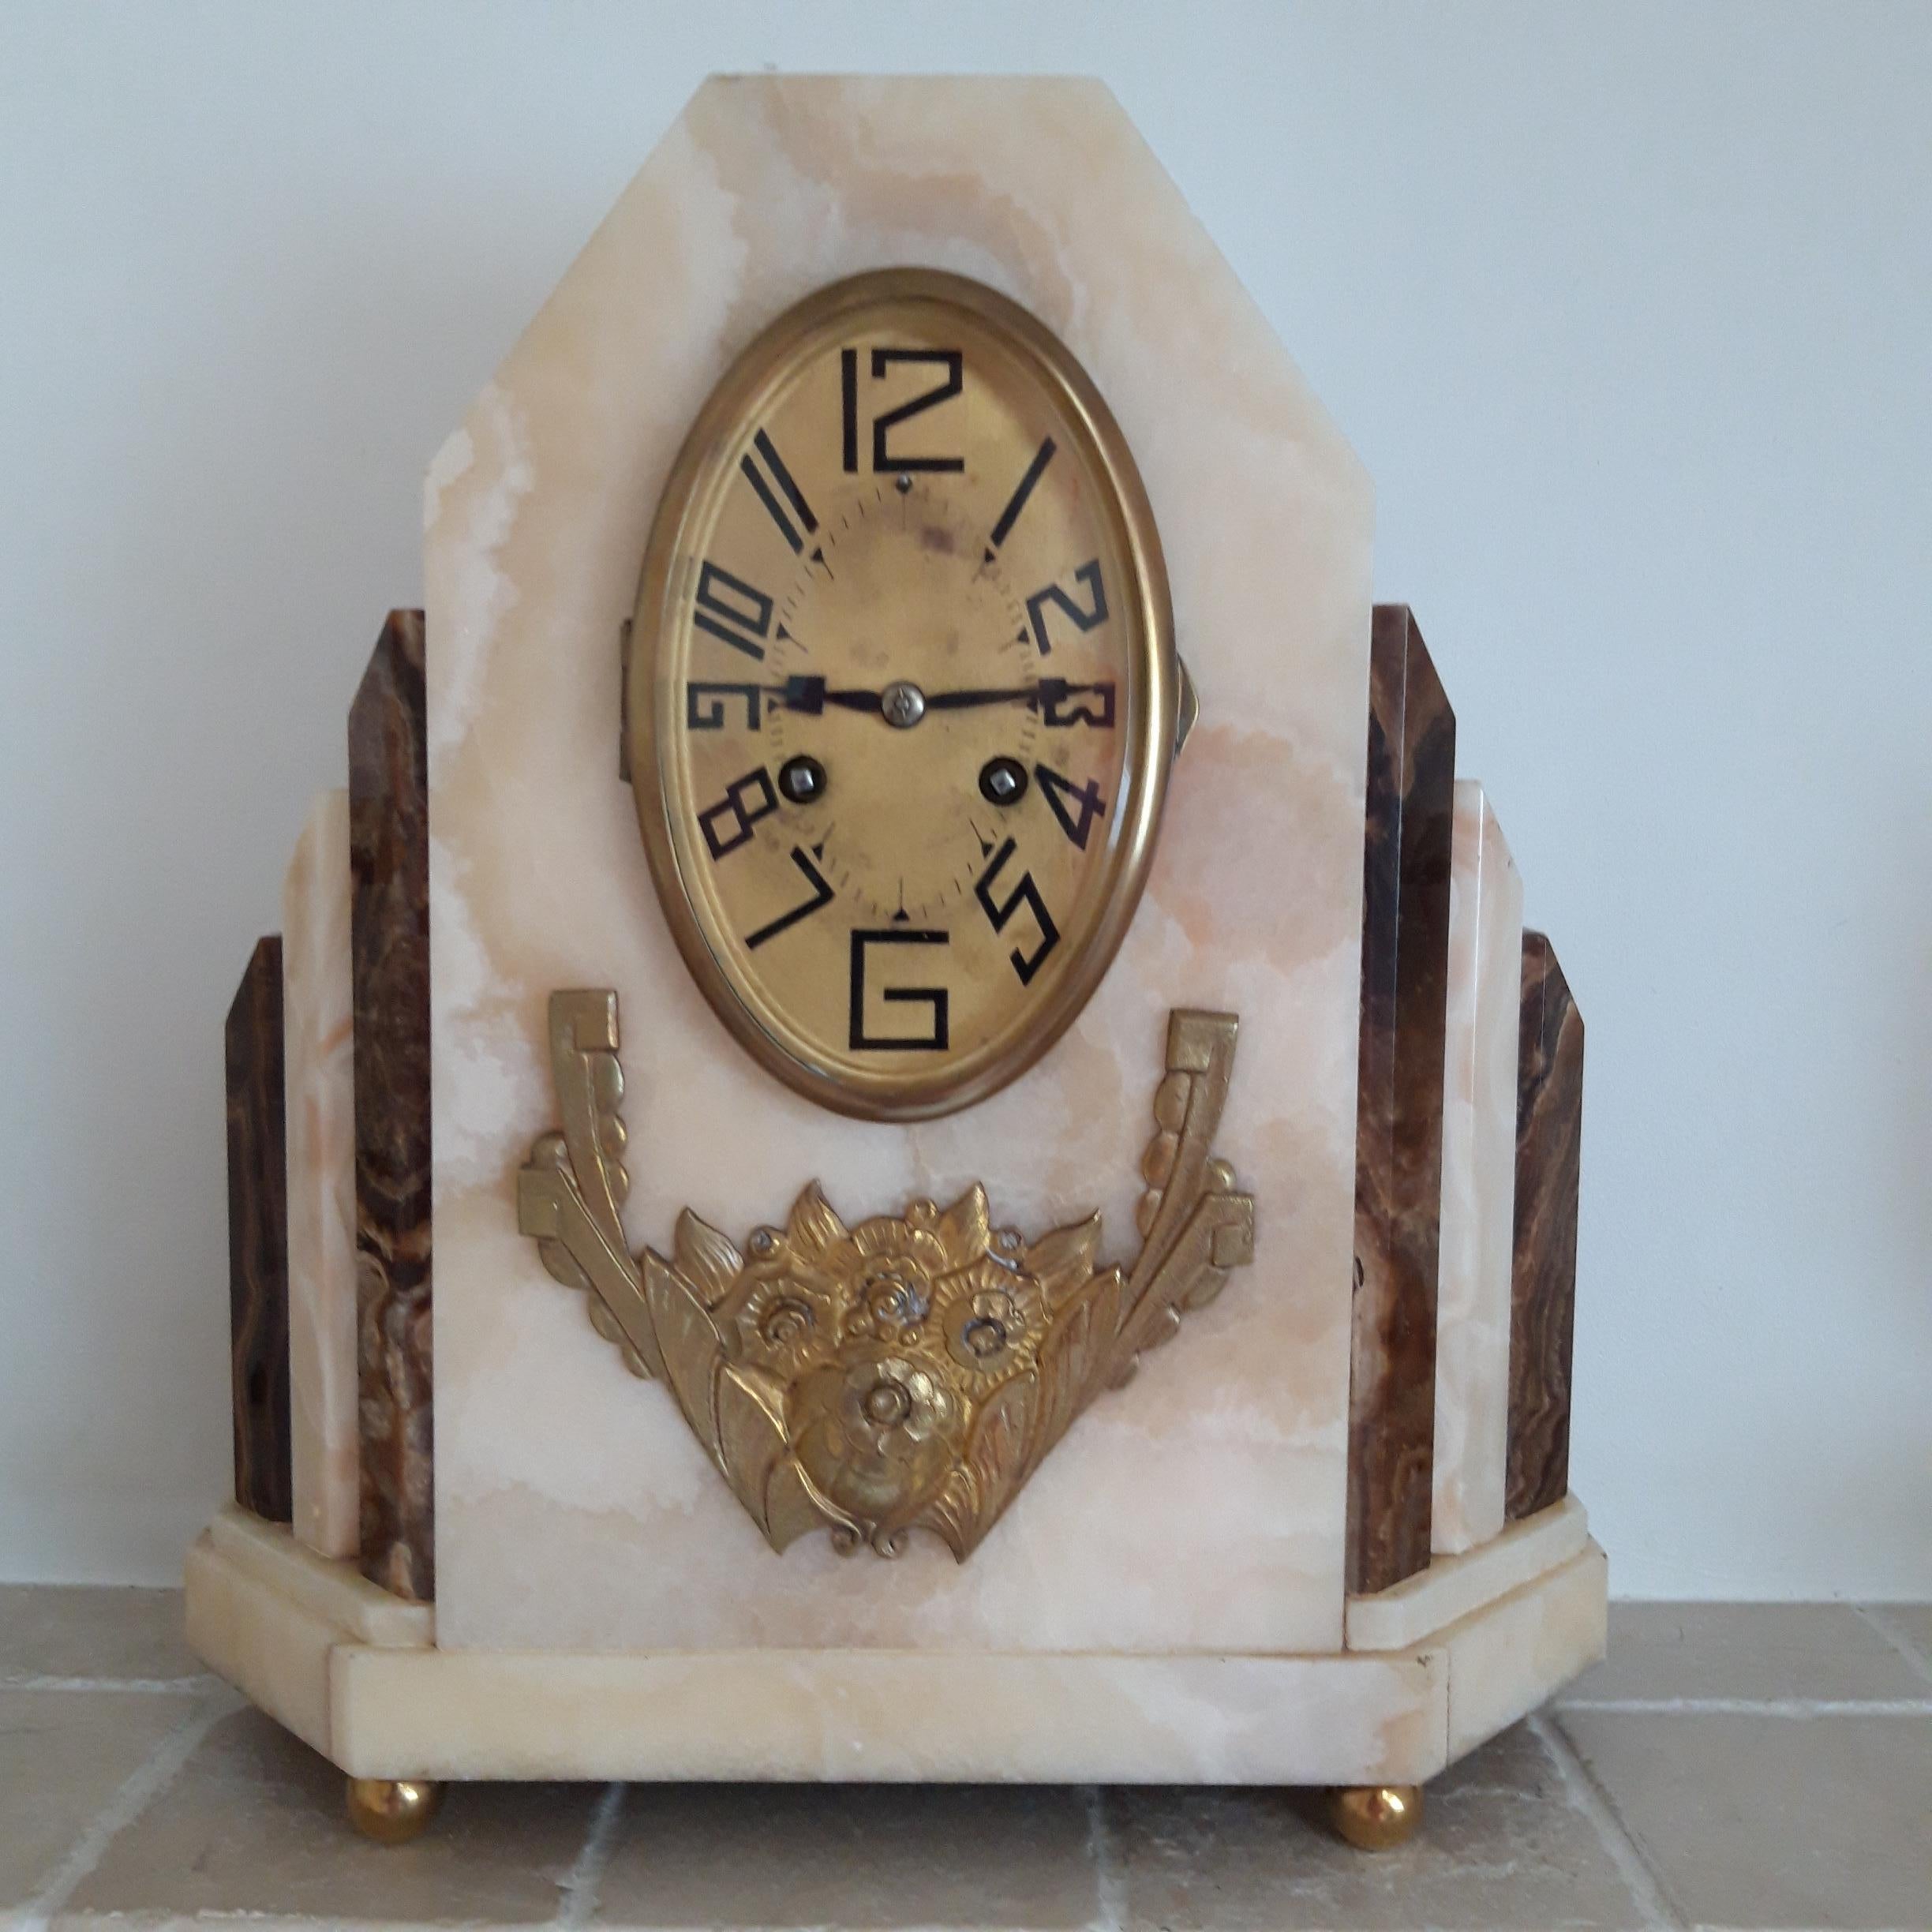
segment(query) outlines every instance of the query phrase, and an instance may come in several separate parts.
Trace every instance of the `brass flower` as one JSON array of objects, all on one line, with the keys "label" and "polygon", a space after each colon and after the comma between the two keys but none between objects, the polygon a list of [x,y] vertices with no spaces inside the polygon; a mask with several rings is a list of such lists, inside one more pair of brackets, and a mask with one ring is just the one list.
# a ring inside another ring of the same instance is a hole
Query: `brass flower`
[{"label": "brass flower", "polygon": [[931,1309],[933,1293],[931,1280],[916,1263],[904,1256],[877,1256],[863,1262],[851,1290],[853,1307],[848,1331],[856,1337],[869,1337],[885,1342],[908,1342],[917,1333]]},{"label": "brass flower", "polygon": [[843,1252],[827,1258],[833,1267],[842,1266],[841,1284],[848,1312],[844,1332],[851,1338],[891,1343],[908,1342],[916,1334],[932,1309],[934,1279],[945,1268],[947,1258],[942,1245],[930,1233],[893,1218],[878,1217],[863,1223],[853,1233]]},{"label": "brass flower", "polygon": [[841,1340],[908,1346],[919,1339],[934,1306],[937,1283],[944,1277],[985,1256],[989,1237],[983,1194],[975,1189],[944,1213],[930,1200],[911,1203],[903,1217],[874,1216],[822,1249],[818,1264],[837,1279],[844,1316]]},{"label": "brass flower", "polygon": [[968,1408],[931,1367],[908,1356],[877,1352],[856,1360],[826,1365],[809,1373],[795,1389],[796,1452],[807,1476],[833,1503],[868,1527],[889,1536],[910,1522],[956,1460],[963,1443]]},{"label": "brass flower", "polygon": [[837,1345],[837,1307],[828,1284],[800,1271],[788,1270],[754,1280],[738,1309],[735,1324],[742,1359],[788,1378],[814,1360],[829,1358]]},{"label": "brass flower", "polygon": [[887,1457],[910,1457],[922,1444],[940,1432],[952,1421],[957,1405],[929,1368],[902,1357],[889,1357],[873,1362],[861,1362],[848,1372],[840,1391],[839,1417],[848,1440],[867,1453]]},{"label": "brass flower", "polygon": [[997,1381],[1032,1365],[1045,1324],[1037,1282],[987,1264],[954,1278],[948,1285],[939,1320],[945,1348],[953,1361],[970,1375],[972,1392],[981,1396]]}]

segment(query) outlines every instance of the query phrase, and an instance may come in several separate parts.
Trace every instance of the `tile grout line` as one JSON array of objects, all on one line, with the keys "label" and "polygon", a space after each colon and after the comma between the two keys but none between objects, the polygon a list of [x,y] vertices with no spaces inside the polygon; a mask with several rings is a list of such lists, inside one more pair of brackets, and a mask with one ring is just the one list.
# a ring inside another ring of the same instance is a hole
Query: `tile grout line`
[{"label": "tile grout line", "polygon": [[[248,1932],[486,1932],[486,1928],[517,1923],[472,1918],[462,1920],[320,1918],[309,1911],[258,1910],[245,1908],[204,1908],[190,1917],[167,1908],[140,1908],[103,1911],[91,1908],[62,1915],[62,1925],[78,1932],[180,1932],[189,1926],[245,1927]],[[26,1921],[0,1919],[0,1932],[25,1932]],[[554,1922],[535,1922],[534,1932],[542,1932]],[[715,1932],[715,1928],[691,1928],[689,1932]]]},{"label": "tile grout line", "polygon": [[40,1692],[119,1692],[144,1695],[202,1695],[218,1689],[223,1680],[211,1673],[174,1678],[135,1678],[51,1675],[28,1672],[0,1672],[0,1691]]},{"label": "tile grout line", "polygon": [[1709,1698],[1679,1697],[1676,1698],[1567,1700],[1558,1704],[1557,1710],[1627,1715],[1757,1716],[1778,1718],[1803,1719],[1854,1716],[1880,1717],[1932,1715],[1932,1697],[1921,1698],[1858,1699]]},{"label": "tile grout line", "polygon": [[621,1780],[608,1784],[594,1805],[584,1840],[564,1884],[563,1898],[556,1925],[564,1928],[587,1927],[596,1915],[601,1883],[612,1852],[622,1814],[626,1786]]},{"label": "tile grout line", "polygon": [[51,1919],[94,1870],[118,1834],[136,1820],[172,1782],[213,1726],[243,1705],[238,1693],[214,1695],[177,1724],[93,1817],[43,1884],[21,1909],[17,1932],[45,1932]]},{"label": "tile grout line", "polygon": [[1683,1932],[1687,1922],[1670,1902],[1661,1881],[1602,1789],[1559,1728],[1547,1713],[1540,1711],[1530,1716],[1526,1724],[1554,1760],[1572,1805],[1590,1821],[1601,1843],[1647,1921],[1646,1932]]},{"label": "tile grout line", "polygon": [[1909,1634],[1897,1625],[1885,1606],[1852,1604],[1847,1606],[1893,1647],[1923,1680],[1932,1685],[1932,1659],[1925,1655]]},{"label": "tile grout line", "polygon": [[1097,1784],[1084,1787],[1082,1795],[1088,1822],[1088,1852],[1096,1885],[1096,1915],[1090,1923],[1090,1932],[1120,1932],[1126,1920],[1126,1897],[1106,1813],[1106,1795],[1105,1788]]}]

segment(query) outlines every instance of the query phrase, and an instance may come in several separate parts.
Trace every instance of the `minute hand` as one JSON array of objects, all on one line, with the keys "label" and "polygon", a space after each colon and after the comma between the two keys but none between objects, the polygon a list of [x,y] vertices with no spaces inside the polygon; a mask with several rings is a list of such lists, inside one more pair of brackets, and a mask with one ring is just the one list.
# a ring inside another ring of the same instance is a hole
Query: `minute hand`
[{"label": "minute hand", "polygon": [[1024,703],[1031,707],[1039,705],[1041,688],[1037,683],[1013,687],[972,689],[927,694],[925,704],[929,710],[962,710],[1008,703]]},{"label": "minute hand", "polygon": [[[1041,712],[1049,726],[1083,723],[1110,728],[1114,721],[1114,684],[1110,680],[1075,684],[1058,678],[1049,678],[1022,687],[979,689],[929,694],[927,698],[927,710],[961,710],[1006,703],[1021,703]],[[1083,704],[1063,716],[1060,714],[1072,699],[1090,696],[1097,702],[1092,708]]]}]

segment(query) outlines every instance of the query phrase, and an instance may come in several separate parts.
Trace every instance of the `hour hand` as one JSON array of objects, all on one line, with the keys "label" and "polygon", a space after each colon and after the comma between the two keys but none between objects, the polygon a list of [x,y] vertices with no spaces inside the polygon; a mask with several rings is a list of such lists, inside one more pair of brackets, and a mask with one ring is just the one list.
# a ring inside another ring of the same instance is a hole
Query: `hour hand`
[{"label": "hour hand", "polygon": [[863,713],[878,713],[882,706],[881,692],[859,689],[829,689],[825,679],[821,676],[792,675],[782,683],[766,687],[770,702],[799,714],[821,716],[827,706]]},{"label": "hour hand", "polygon": [[808,715],[822,714],[825,702],[826,681],[822,676],[794,675],[788,677],[784,683],[766,687],[766,695],[772,706]]}]

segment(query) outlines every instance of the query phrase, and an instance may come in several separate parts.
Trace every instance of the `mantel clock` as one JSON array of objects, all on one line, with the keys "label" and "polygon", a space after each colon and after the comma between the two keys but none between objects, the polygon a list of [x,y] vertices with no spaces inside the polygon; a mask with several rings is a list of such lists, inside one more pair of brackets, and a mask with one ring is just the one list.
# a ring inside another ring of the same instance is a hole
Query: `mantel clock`
[{"label": "mantel clock", "polygon": [[757,78],[702,88],[429,468],[425,611],[392,613],[350,713],[348,787],[317,800],[227,1028],[237,1492],[189,1559],[189,1634],[211,1664],[347,1772],[358,1822],[388,1839],[421,1829],[441,1779],[537,1777],[1282,1782],[1335,1786],[1337,1829],[1369,1845],[1412,1829],[1424,1780],[1535,1705],[1601,1649],[1605,1573],[1567,1478],[1582,1024],[1481,787],[1455,774],[1455,717],[1410,612],[1372,603],[1368,479],[1266,324],[1106,92],[1089,82]]}]

